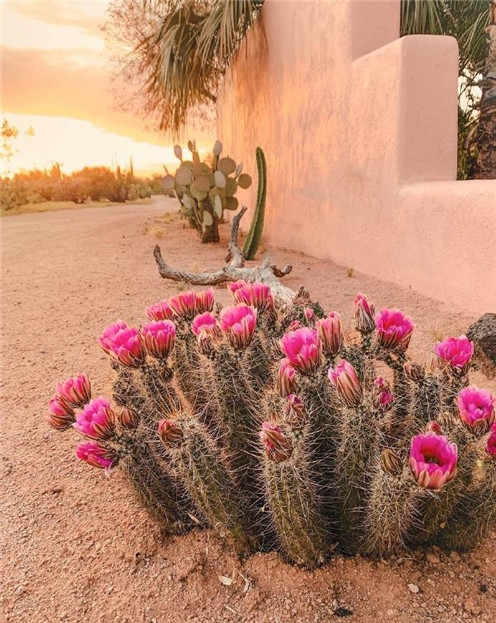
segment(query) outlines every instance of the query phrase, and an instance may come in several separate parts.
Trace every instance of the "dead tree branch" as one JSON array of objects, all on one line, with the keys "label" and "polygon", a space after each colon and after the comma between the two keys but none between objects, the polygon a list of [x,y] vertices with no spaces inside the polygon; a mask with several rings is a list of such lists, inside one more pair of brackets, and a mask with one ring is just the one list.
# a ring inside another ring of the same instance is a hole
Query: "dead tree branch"
[{"label": "dead tree branch", "polygon": [[250,267],[245,267],[245,258],[242,251],[239,247],[237,241],[239,230],[239,223],[247,208],[243,207],[237,215],[233,218],[230,241],[228,247],[228,253],[226,259],[226,265],[221,269],[211,272],[196,273],[173,269],[164,261],[158,244],[154,249],[154,255],[160,276],[165,279],[197,285],[216,285],[241,280],[249,282],[263,282],[270,286],[274,296],[283,304],[292,304],[297,294],[292,290],[284,286],[278,279],[292,272],[292,267],[288,265],[281,269],[270,263],[270,259],[266,258],[261,265]]}]

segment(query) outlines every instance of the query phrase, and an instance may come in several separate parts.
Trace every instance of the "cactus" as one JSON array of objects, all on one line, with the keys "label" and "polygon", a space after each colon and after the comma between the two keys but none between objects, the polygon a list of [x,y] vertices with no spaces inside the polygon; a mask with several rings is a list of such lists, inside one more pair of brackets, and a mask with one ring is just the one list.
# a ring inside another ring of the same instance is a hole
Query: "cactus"
[{"label": "cactus", "polygon": [[[265,156],[261,148],[257,146],[256,153],[256,157],[258,178],[257,199],[254,216],[244,245],[243,253],[247,260],[253,260],[260,244],[263,230],[265,212],[265,208],[267,184],[267,172]],[[247,186],[241,186],[244,188]]]},{"label": "cactus", "polygon": [[[152,321],[138,330],[120,321],[106,328],[99,341],[115,368],[114,398],[120,410],[101,397],[92,400],[87,374],[58,384],[49,408],[48,423],[59,432],[73,428],[89,440],[77,447],[78,458],[109,473],[120,464],[147,507],[170,534],[184,533],[194,524],[211,527],[242,554],[276,548],[286,560],[309,568],[323,564],[334,551],[386,557],[411,547],[435,544],[443,548],[472,549],[495,522],[496,492],[496,431],[494,399],[489,392],[468,384],[473,347],[464,335],[435,345],[436,363],[428,369],[409,360],[408,345],[414,328],[411,320],[398,310],[385,309],[377,313],[362,294],[355,301],[356,334],[345,337],[337,311],[327,315],[302,292],[292,306],[279,304],[266,284],[238,282],[229,285],[234,305],[227,307],[215,306],[213,290],[183,292],[146,309]],[[225,172],[232,172],[233,162],[220,158],[219,145],[215,155]]]},{"label": "cactus", "polygon": [[174,191],[180,203],[182,215],[189,220],[191,226],[197,229],[200,234],[202,242],[219,242],[219,235],[218,226],[223,218],[224,210],[237,210],[239,203],[235,196],[238,187],[247,188],[251,185],[251,177],[247,174],[242,172],[242,163],[237,164],[231,157],[220,157],[222,150],[222,143],[216,141],[212,151],[212,155],[206,161],[201,162],[195,141],[188,141],[188,148],[192,156],[192,160],[184,160],[183,151],[179,145],[175,145],[174,152],[181,163],[176,171],[175,176],[168,174],[162,179],[165,190]]}]

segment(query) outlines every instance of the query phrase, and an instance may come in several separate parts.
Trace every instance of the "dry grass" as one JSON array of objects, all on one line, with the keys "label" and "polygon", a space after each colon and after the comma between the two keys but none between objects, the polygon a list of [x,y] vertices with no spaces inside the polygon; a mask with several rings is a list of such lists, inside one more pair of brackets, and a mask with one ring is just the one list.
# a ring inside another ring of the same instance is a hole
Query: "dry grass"
[{"label": "dry grass", "polygon": [[[47,212],[63,210],[71,210],[85,208],[97,208],[124,205],[116,202],[104,201],[97,202],[95,201],[91,201],[81,204],[76,204],[70,201],[58,201],[48,202],[21,205],[8,210],[1,209],[0,214],[2,216],[10,216],[28,213],[32,213]],[[127,203],[140,205],[149,203],[151,199],[137,199]]]}]

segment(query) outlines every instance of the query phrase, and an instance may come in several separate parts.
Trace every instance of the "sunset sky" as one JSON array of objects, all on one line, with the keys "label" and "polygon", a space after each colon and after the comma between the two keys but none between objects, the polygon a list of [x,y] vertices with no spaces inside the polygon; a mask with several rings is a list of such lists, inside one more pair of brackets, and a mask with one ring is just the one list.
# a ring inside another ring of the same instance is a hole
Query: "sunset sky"
[{"label": "sunset sky", "polygon": [[[105,22],[105,12],[111,0],[3,0],[1,4],[2,18],[2,113],[20,132],[16,145],[17,152],[8,164],[3,163],[4,172],[14,172],[21,168],[48,167],[54,162],[62,163],[65,173],[89,165],[127,164],[131,155],[137,172],[161,171],[162,165],[175,164],[172,138],[147,128],[147,120],[118,109],[119,100],[112,91],[111,71],[103,33],[99,27]],[[34,131],[34,137],[24,134],[31,126]],[[198,132],[184,138],[200,138]]]}]

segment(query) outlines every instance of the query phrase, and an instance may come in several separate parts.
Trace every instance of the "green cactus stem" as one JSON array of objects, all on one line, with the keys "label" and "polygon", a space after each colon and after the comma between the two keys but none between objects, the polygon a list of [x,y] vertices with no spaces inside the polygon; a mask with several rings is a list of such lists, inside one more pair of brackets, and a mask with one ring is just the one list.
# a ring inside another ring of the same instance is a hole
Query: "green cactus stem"
[{"label": "green cactus stem", "polygon": [[431,493],[415,484],[406,469],[401,469],[399,473],[387,473],[378,463],[374,469],[370,484],[370,494],[364,514],[361,543],[360,549],[365,553],[373,556],[384,557],[397,553],[407,546],[412,529],[419,525],[421,520],[420,511],[422,504],[432,498]]},{"label": "green cactus stem", "polygon": [[163,464],[159,465],[151,454],[147,441],[141,436],[136,436],[129,443],[129,453],[120,463],[122,469],[148,511],[160,525],[166,534],[183,534],[189,531],[194,525],[189,515],[192,511],[192,507],[186,492],[178,480]]},{"label": "green cactus stem", "polygon": [[194,503],[208,524],[223,538],[231,542],[239,553],[246,554],[254,548],[249,535],[248,515],[244,508],[231,476],[223,464],[219,449],[200,424],[193,417],[182,417],[177,421],[183,432],[183,439],[179,447],[168,447],[168,452],[182,479],[185,487]]},{"label": "green cactus stem", "polygon": [[327,519],[322,513],[322,502],[319,497],[309,469],[310,458],[306,450],[302,436],[293,435],[293,453],[289,459],[281,462],[276,462],[266,457],[264,464],[264,478],[266,485],[266,494],[272,521],[281,553],[290,561],[302,566],[312,568],[324,563],[329,556],[331,548]]},{"label": "green cactus stem", "polygon": [[349,553],[356,553],[359,549],[365,510],[370,492],[372,467],[377,461],[379,450],[383,443],[378,426],[378,415],[371,408],[361,405],[357,409],[343,408],[339,425],[339,437],[340,441],[336,452],[335,469],[335,479],[339,502],[338,511],[340,522],[340,548]]},{"label": "green cactus stem", "polygon": [[478,456],[471,479],[449,518],[445,529],[440,532],[436,542],[442,547],[448,550],[466,551],[472,549],[476,543],[486,536],[496,517],[496,462],[479,449]]},{"label": "green cactus stem", "polygon": [[256,153],[256,158],[258,178],[257,199],[254,216],[243,248],[243,253],[246,259],[251,260],[255,259],[255,256],[261,241],[264,223],[266,195],[267,187],[267,170],[265,156],[261,148],[257,146]]}]

